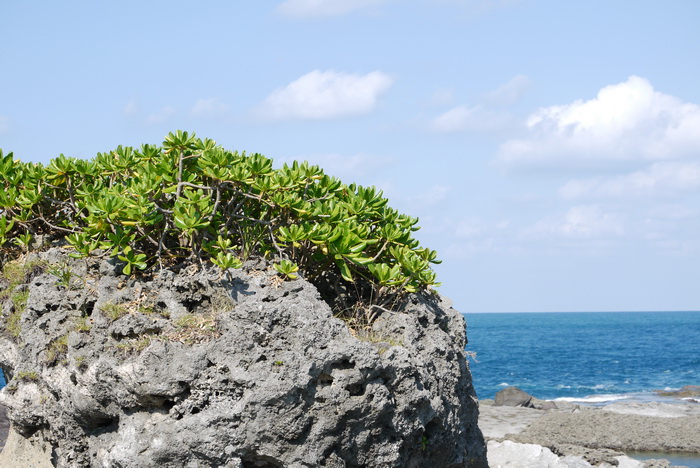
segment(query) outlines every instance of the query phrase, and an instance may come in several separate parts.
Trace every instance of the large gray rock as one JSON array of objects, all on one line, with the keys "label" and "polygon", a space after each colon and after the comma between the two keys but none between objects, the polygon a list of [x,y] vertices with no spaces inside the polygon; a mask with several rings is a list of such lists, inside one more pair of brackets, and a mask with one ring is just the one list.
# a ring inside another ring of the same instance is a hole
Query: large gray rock
[{"label": "large gray rock", "polygon": [[[477,403],[464,350],[466,340],[464,318],[436,295],[413,295],[399,311],[383,313],[370,330],[357,334],[335,317],[314,286],[302,279],[282,282],[262,264],[249,266],[224,277],[194,268],[174,272],[166,269],[153,278],[136,281],[117,275],[118,267],[110,263],[68,259],[65,251],[55,249],[41,255],[54,266],[66,261],[75,274],[67,286],[58,284],[56,276],[46,273],[31,278],[27,307],[21,316],[21,339],[0,338],[0,363],[9,377],[9,384],[0,393],[0,402],[6,405],[15,435],[50,445],[55,466],[158,467],[487,467],[485,443],[477,425]],[[13,310],[7,300],[2,308],[5,320]]]},{"label": "large gray rock", "polygon": [[495,406],[503,406],[526,407],[532,407],[532,396],[517,387],[511,386],[512,387],[507,387],[496,393],[494,402]]}]

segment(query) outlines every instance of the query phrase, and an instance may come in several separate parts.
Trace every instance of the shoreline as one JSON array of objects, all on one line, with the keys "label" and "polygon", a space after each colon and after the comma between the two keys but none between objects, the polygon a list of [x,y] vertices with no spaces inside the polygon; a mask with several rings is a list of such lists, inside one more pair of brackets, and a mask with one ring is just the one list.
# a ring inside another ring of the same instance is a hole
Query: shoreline
[{"label": "shoreline", "polygon": [[[532,399],[523,400],[524,406],[497,405],[495,400],[480,400],[479,425],[488,444],[489,460],[492,467],[543,466],[564,467],[599,466],[623,466],[633,468],[676,466],[667,461],[675,457],[691,460],[693,467],[700,466],[700,404],[678,398],[665,398],[661,401],[641,401],[619,400],[604,404],[586,405],[579,401],[539,400],[521,392]],[[640,461],[629,456],[639,452],[648,452],[643,455],[657,457],[655,461]],[[523,461],[525,456],[530,457],[530,462]]]}]

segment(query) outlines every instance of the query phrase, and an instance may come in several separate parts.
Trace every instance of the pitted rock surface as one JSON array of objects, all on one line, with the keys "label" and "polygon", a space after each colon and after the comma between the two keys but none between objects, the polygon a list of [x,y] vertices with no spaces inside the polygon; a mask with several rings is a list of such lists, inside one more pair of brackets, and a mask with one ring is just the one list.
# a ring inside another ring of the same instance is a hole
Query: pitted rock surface
[{"label": "pitted rock surface", "polygon": [[[196,268],[162,271],[156,277],[137,281],[118,274],[118,264],[70,259],[65,250],[53,249],[40,255],[49,263],[69,265],[75,275],[70,286],[58,284],[55,276],[45,272],[30,279],[28,304],[20,319],[20,340],[7,336],[0,338],[0,362],[10,381],[0,393],[0,402],[6,406],[15,435],[49,444],[54,466],[160,467],[487,467],[485,442],[477,426],[478,408],[464,349],[466,341],[464,318],[444,300],[433,294],[413,294],[400,311],[384,311],[368,332],[359,337],[334,316],[313,285],[302,279],[281,282],[264,264],[250,264],[225,276]],[[3,314],[6,318],[12,306],[4,303]]]}]

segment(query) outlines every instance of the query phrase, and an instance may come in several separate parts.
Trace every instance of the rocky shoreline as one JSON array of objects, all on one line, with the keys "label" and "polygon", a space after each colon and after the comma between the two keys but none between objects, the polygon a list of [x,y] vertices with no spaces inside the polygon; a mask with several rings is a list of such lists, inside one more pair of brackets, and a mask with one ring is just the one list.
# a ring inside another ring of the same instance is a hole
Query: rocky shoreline
[{"label": "rocky shoreline", "polygon": [[[680,400],[675,403],[644,403],[620,402],[600,407],[583,406],[564,402],[554,402],[532,399],[524,406],[496,405],[495,400],[480,400],[479,426],[488,442],[488,457],[491,468],[547,467],[558,468],[616,467],[621,468],[680,468],[663,459],[649,460],[640,463],[624,454],[631,451],[660,452],[680,452],[700,454],[700,404],[685,403]],[[5,409],[0,404],[0,451],[5,444],[10,426]],[[37,458],[31,466],[40,466],[45,457],[36,450]]]},{"label": "rocky shoreline", "polygon": [[666,403],[654,402],[645,403],[619,402],[599,407],[586,406],[563,402],[550,402],[535,399],[511,386],[493,400],[480,400],[479,426],[488,442],[488,457],[491,468],[510,468],[536,466],[555,468],[580,467],[661,468],[672,467],[671,462],[662,459],[639,462],[624,454],[633,451],[700,454],[700,404],[679,400]]}]

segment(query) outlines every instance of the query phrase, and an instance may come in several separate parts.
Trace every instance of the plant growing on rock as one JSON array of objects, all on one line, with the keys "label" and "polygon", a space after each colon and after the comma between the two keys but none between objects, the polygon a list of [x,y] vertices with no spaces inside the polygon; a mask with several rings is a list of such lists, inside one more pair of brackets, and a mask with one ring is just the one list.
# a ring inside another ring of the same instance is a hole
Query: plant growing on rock
[{"label": "plant growing on rock", "polygon": [[345,312],[359,309],[351,305],[367,301],[381,308],[406,292],[415,292],[438,284],[429,264],[438,262],[434,251],[420,246],[413,236],[418,220],[390,208],[380,190],[346,183],[325,174],[320,167],[296,162],[273,170],[272,160],[260,155],[228,151],[209,139],[198,139],[194,134],[179,131],[169,134],[161,146],[144,145],[139,148],[123,147],[97,155],[92,161],[59,156],[47,165],[24,163],[0,151],[0,246],[5,258],[15,258],[30,249],[31,239],[41,236],[65,240],[74,250],[73,257],[100,255],[118,258],[126,275],[187,261],[205,265],[210,262],[223,270],[240,267],[247,258],[260,255],[273,262],[279,274],[293,280],[299,273],[314,283],[337,289],[342,284],[355,294]]},{"label": "plant growing on rock", "polygon": [[50,365],[55,363],[67,353],[68,349],[68,335],[66,334],[57,338],[50,343],[46,351],[45,358],[45,362]]}]

